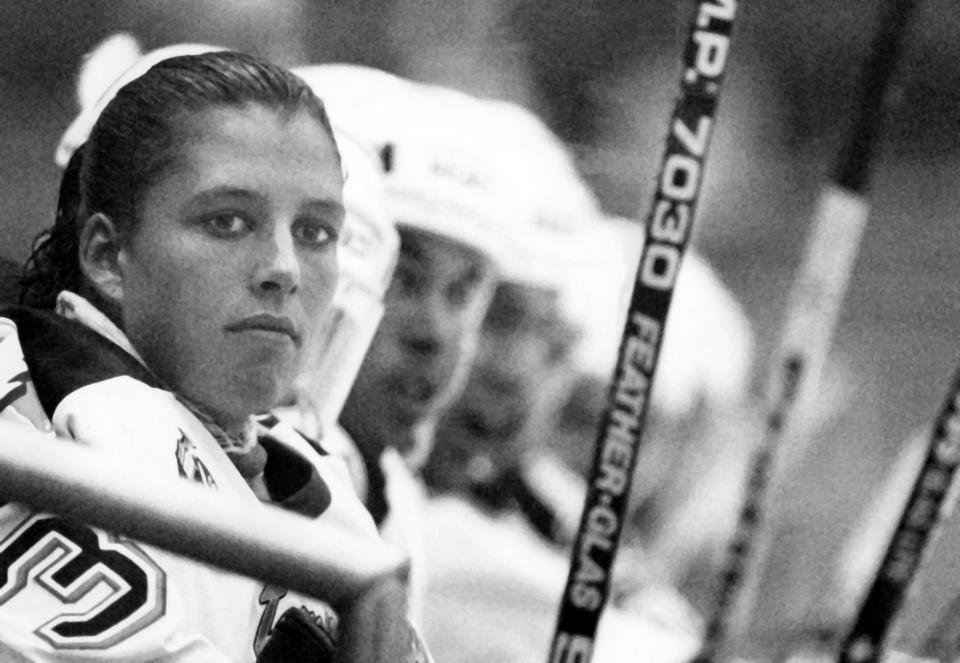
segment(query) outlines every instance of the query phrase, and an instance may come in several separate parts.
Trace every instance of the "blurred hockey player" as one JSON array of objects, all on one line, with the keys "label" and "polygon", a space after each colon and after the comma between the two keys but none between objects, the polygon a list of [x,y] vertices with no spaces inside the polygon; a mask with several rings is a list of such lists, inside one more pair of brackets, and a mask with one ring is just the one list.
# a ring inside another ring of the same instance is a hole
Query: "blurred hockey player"
[{"label": "blurred hockey player", "polygon": [[[505,228],[511,241],[501,260],[501,276],[482,331],[478,354],[463,394],[438,422],[436,448],[424,472],[435,490],[472,491],[502,508],[521,508],[541,534],[561,544],[569,541],[578,516],[577,498],[558,486],[556,491],[545,487],[552,477],[563,485],[564,467],[550,462],[551,455],[526,454],[520,437],[534,410],[557,399],[585,313],[583,291],[578,284],[595,266],[595,240],[589,226],[602,215],[592,193],[581,180],[566,149],[534,115],[514,104],[487,100],[469,107],[476,140],[485,142],[497,160],[516,209],[522,211],[523,221]],[[539,467],[531,472],[530,461]]]},{"label": "blurred hockey player", "polygon": [[[584,318],[593,315],[615,316],[615,307],[597,304],[598,294],[581,285],[611,257],[601,254],[602,214],[563,146],[530,112],[509,103],[488,101],[460,111],[471,128],[470,140],[484,142],[494,154],[522,218],[505,230],[512,249],[504,254],[500,281],[485,320],[477,357],[463,394],[437,424],[435,445],[423,472],[432,494],[427,513],[427,527],[441,542],[428,548],[427,612],[423,623],[438,656],[451,661],[525,661],[545,656],[567,568],[566,549],[578,521],[584,481],[561,463],[544,439],[525,438],[533,417],[562,394]],[[645,613],[611,610],[600,625],[595,661],[625,660],[641,648],[652,661],[685,660],[696,647],[695,617],[675,592],[663,586],[656,608]],[[613,279],[609,284],[619,293],[620,283]]]},{"label": "blurred hockey player", "polygon": [[[741,306],[703,257],[692,247],[685,255],[672,302],[631,491],[631,518],[624,531],[624,557],[641,550],[650,576],[678,588],[699,608],[709,596],[729,537],[735,526],[749,455],[756,434],[750,389],[752,375],[753,331]],[[640,223],[611,217],[605,221],[604,255],[608,257],[591,292],[613,294],[605,303],[594,299],[595,314],[586,317],[582,336],[572,358],[565,394],[532,421],[527,435],[541,439],[582,477],[588,476],[600,417],[606,404],[606,391],[613,372],[631,286],[644,235]],[[620,283],[620,287],[604,288],[599,283]]]},{"label": "blurred hockey player", "polygon": [[384,538],[411,556],[411,616],[416,620],[420,607],[418,580],[421,576],[417,560],[422,558],[422,488],[413,473],[430,442],[430,420],[458,393],[475,350],[476,338],[494,287],[495,257],[502,249],[499,227],[509,212],[490,184],[490,165],[477,154],[450,140],[452,124],[431,102],[428,88],[381,71],[350,65],[320,65],[297,69],[325,101],[335,125],[343,125],[380,157],[384,183],[386,211],[401,236],[398,264],[385,296],[383,316],[339,417],[339,425],[324,433],[324,442],[352,461],[355,483]]}]

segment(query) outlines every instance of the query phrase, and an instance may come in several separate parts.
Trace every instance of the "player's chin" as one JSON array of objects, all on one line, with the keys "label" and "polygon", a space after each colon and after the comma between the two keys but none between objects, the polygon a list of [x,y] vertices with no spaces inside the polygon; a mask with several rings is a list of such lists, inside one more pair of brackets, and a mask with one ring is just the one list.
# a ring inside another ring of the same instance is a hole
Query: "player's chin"
[{"label": "player's chin", "polygon": [[225,380],[226,386],[223,393],[229,393],[236,403],[248,414],[264,413],[277,406],[282,398],[290,393],[295,375],[293,366],[285,362],[276,364],[261,364],[247,367],[243,370],[235,373],[233,377]]}]

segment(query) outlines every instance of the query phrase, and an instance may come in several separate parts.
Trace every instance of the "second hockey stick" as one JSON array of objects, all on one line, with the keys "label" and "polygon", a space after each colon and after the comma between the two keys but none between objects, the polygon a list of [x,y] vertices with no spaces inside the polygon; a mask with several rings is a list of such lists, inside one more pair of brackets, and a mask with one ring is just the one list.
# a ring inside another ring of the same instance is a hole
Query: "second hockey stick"
[{"label": "second hockey stick", "polygon": [[960,460],[960,370],[953,380],[946,402],[937,417],[924,462],[872,585],[863,602],[855,622],[842,647],[838,659],[839,663],[862,663],[880,661],[886,645],[887,635],[910,587],[915,574],[937,530],[952,509],[956,498],[955,474]]},{"label": "second hockey stick", "polygon": [[907,22],[916,0],[887,0],[883,3],[880,25],[864,68],[859,111],[851,134],[839,154],[833,175],[821,194],[801,264],[786,309],[785,321],[766,387],[763,439],[752,460],[745,498],[709,619],[702,651],[697,660],[702,663],[729,656],[752,605],[763,564],[771,544],[772,531],[763,523],[768,485],[777,470],[779,449],[796,406],[816,383],[826,359],[869,210],[866,194],[875,143],[888,94],[888,85],[895,68]]}]

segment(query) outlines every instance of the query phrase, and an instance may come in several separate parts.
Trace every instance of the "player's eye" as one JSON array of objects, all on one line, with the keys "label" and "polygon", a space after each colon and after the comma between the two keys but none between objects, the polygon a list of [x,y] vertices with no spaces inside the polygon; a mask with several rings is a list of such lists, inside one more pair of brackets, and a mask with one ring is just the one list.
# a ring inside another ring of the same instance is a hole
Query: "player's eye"
[{"label": "player's eye", "polygon": [[483,282],[482,275],[482,271],[474,264],[470,264],[467,268],[457,275],[455,279],[448,284],[445,290],[448,303],[455,309],[460,309],[464,308],[470,304],[481,290],[481,286]]},{"label": "player's eye", "polygon": [[308,219],[299,219],[294,223],[291,231],[295,239],[300,243],[311,248],[321,248],[329,244],[336,242],[338,234],[335,228],[332,224],[320,219]]},{"label": "player's eye", "polygon": [[460,279],[446,287],[446,297],[449,304],[455,308],[462,308],[468,304],[473,294],[476,290],[477,282],[471,279]]},{"label": "player's eye", "polygon": [[204,226],[214,235],[220,237],[231,237],[238,236],[243,234],[251,229],[251,224],[242,216],[235,212],[222,212],[220,213],[212,214],[204,218]]},{"label": "player's eye", "polygon": [[391,288],[396,294],[408,297],[414,297],[419,295],[426,287],[426,278],[421,269],[409,261],[405,260],[401,256],[394,274],[391,284]]}]

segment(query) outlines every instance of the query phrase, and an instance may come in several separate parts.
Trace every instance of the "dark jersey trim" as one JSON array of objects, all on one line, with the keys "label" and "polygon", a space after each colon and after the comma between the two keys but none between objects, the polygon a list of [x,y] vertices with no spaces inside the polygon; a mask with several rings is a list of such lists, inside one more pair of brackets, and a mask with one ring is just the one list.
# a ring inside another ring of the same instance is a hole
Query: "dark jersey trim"
[{"label": "dark jersey trim", "polygon": [[281,506],[309,517],[318,517],[331,505],[332,496],[329,488],[312,463],[295,450],[267,434],[261,434],[258,439],[268,454],[264,470],[264,480],[271,499]]},{"label": "dark jersey trim", "polygon": [[0,309],[0,317],[6,317],[16,324],[23,355],[40,402],[47,416],[51,418],[61,401],[73,392],[86,386],[121,376],[128,376],[155,388],[164,388],[157,378],[124,349],[95,331],[78,322],[67,319],[53,312],[16,306]]}]

